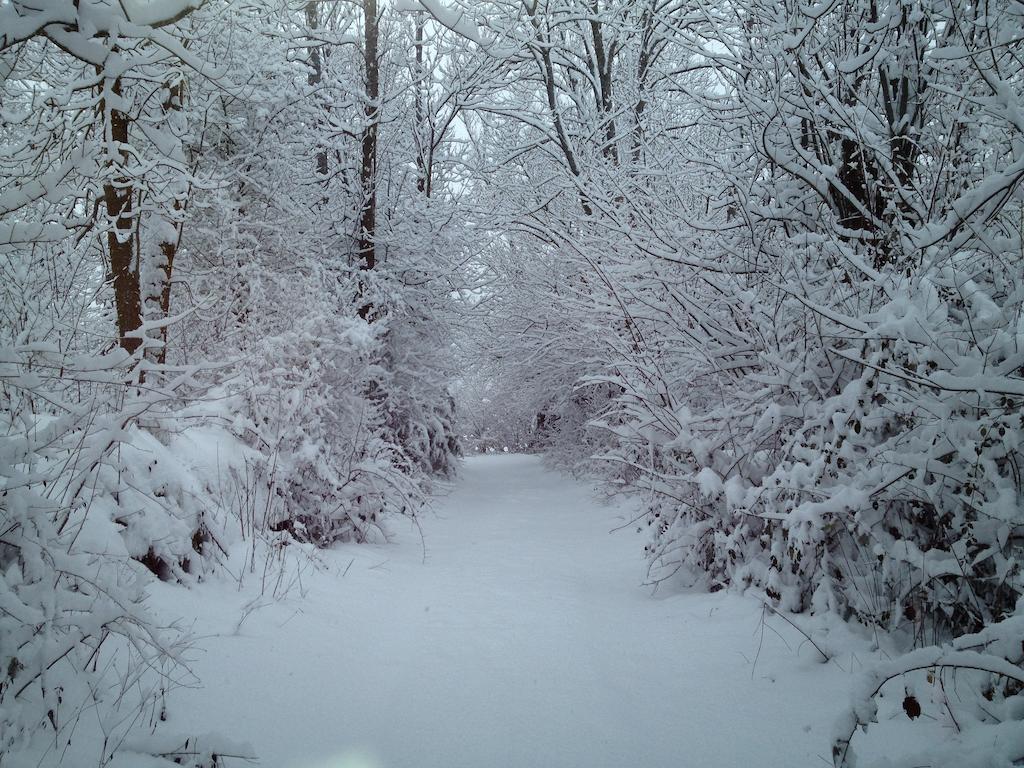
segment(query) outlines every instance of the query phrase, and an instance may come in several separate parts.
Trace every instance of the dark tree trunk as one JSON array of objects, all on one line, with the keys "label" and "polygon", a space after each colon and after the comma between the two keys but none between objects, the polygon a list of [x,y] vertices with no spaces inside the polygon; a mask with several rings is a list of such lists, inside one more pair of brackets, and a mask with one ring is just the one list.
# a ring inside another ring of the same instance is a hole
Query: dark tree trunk
[{"label": "dark tree trunk", "polygon": [[[130,353],[134,353],[142,343],[141,337],[128,335],[138,330],[142,324],[142,307],[139,274],[136,251],[135,222],[133,214],[133,186],[122,165],[128,163],[129,116],[117,109],[110,109],[110,137],[119,154],[122,166],[112,179],[105,182],[103,190],[107,217],[110,227],[107,232],[107,239],[115,301],[120,345]],[[118,78],[111,87],[111,92],[117,96],[122,95],[121,82]]]},{"label": "dark tree trunk", "polygon": [[593,16],[590,22],[594,54],[595,74],[599,89],[598,98],[599,108],[605,136],[605,143],[602,151],[605,157],[614,164],[618,165],[618,154],[616,144],[616,128],[613,112],[613,86],[612,73],[614,58],[614,49],[606,48],[603,31],[603,23],[599,19],[600,9],[597,0],[593,0],[591,8]]},{"label": "dark tree trunk", "polygon": [[[550,30],[545,31],[542,21],[542,14],[538,7],[538,0],[533,0],[533,2],[525,5],[526,11],[537,38],[537,53],[541,64],[548,110],[551,117],[558,145],[564,157],[569,171],[578,179],[581,175],[581,170],[561,117],[557,96],[555,71],[551,51],[552,47]],[[585,193],[580,189],[579,194],[580,204],[584,214],[588,216],[592,214],[592,206]]]},{"label": "dark tree trunk", "polygon": [[417,176],[417,190],[429,197],[431,193],[431,164],[428,151],[428,143],[432,141],[432,137],[426,130],[426,97],[423,81],[425,76],[423,62],[424,24],[423,13],[418,11],[415,24],[415,116]]},{"label": "dark tree trunk", "polygon": [[[368,272],[376,266],[375,240],[376,220],[376,167],[379,112],[378,12],[376,0],[364,0],[364,52],[365,74],[365,123],[362,133],[362,158],[360,175],[362,198],[359,224],[358,253],[361,269]],[[372,302],[364,300],[368,288],[364,280],[360,287],[361,298],[364,302],[359,310],[360,316],[368,320],[372,310]]]},{"label": "dark tree trunk", "polygon": [[644,115],[648,105],[646,94],[649,72],[666,44],[657,40],[655,36],[655,11],[653,4],[643,10],[641,17],[642,32],[636,73],[638,90],[637,99],[633,106],[633,119],[631,149],[632,162],[639,166],[643,156],[644,144]]}]

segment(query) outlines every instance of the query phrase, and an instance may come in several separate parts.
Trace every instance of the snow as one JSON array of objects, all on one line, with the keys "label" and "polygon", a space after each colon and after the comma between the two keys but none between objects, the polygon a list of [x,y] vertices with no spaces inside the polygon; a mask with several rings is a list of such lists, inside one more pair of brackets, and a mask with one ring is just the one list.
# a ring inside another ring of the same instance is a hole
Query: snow
[{"label": "snow", "polygon": [[[748,766],[789,768],[826,762],[833,725],[861,668],[848,653],[839,663],[820,664],[817,652],[792,628],[774,617],[763,626],[761,602],[731,593],[703,594],[645,588],[633,528],[617,532],[632,509],[596,502],[589,487],[544,468],[539,458],[512,454],[467,458],[459,481],[422,516],[423,547],[417,530],[399,531],[389,544],[344,546],[319,554],[323,568],[306,570],[284,601],[259,598],[260,569],[239,588],[226,579],[186,589],[155,583],[150,607],[167,617],[192,616],[197,643],[190,665],[204,687],[171,693],[169,727],[184,733],[216,730],[232,740],[249,744],[263,765],[279,768],[428,768],[552,766]],[[845,630],[837,628],[828,645],[855,648]]]},{"label": "snow", "polygon": [[478,43],[480,42],[477,26],[472,20],[466,17],[465,11],[461,8],[454,8],[447,6],[436,0],[419,0],[419,4],[444,26],[452,30],[461,36]]}]

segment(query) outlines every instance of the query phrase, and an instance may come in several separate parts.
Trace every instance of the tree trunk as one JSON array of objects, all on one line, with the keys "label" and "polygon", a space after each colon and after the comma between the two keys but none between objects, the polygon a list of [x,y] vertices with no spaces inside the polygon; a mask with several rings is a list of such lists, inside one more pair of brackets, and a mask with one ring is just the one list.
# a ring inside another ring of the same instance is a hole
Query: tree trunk
[{"label": "tree trunk", "polygon": [[[360,173],[362,200],[359,224],[358,253],[360,269],[370,272],[376,265],[375,240],[376,218],[376,167],[378,127],[380,107],[379,100],[378,23],[377,0],[364,0],[364,14],[365,112],[365,123],[362,133],[362,160]],[[365,281],[360,282],[360,297],[364,302],[358,311],[363,319],[369,319],[373,303],[365,300],[367,286]]]},{"label": "tree trunk", "polygon": [[426,130],[426,105],[427,93],[423,83],[425,75],[423,63],[424,24],[423,11],[417,13],[415,24],[415,133],[417,172],[417,190],[429,197],[431,193],[431,164],[427,147],[428,142],[432,142],[433,137]]},{"label": "tree trunk", "polygon": [[598,106],[605,136],[605,143],[602,149],[603,155],[614,164],[618,165],[618,153],[616,145],[616,129],[613,111],[613,84],[612,73],[614,58],[614,50],[606,49],[602,27],[603,23],[599,18],[600,8],[597,0],[593,0],[591,8],[593,16],[590,22],[594,55],[594,75],[599,87]]},{"label": "tree trunk", "polygon": [[[320,85],[323,79],[323,56],[319,45],[312,45],[310,49],[308,62],[310,71],[307,76],[307,81],[309,85],[314,87]],[[316,166],[316,172],[322,183],[326,186],[328,170],[328,156],[325,148],[321,148],[317,151],[315,160]],[[319,21],[318,6],[316,0],[312,0],[305,5],[305,14],[308,27],[312,30],[319,28]]]},{"label": "tree trunk", "polygon": [[[128,353],[133,353],[141,346],[142,338],[130,335],[142,326],[142,307],[138,266],[136,255],[135,221],[133,215],[133,184],[122,168],[128,161],[129,126],[130,118],[118,109],[110,108],[110,138],[120,157],[121,166],[111,179],[104,183],[103,191],[107,217],[111,226],[107,232],[107,240],[118,325],[119,343]],[[123,91],[119,77],[112,84],[111,93],[119,97]]]},{"label": "tree trunk", "polygon": [[[171,287],[174,262],[180,242],[182,222],[178,219],[183,207],[183,200],[176,196],[172,204],[173,216],[172,222],[174,237],[160,242],[159,247],[162,261],[160,265],[161,273],[161,280],[159,298],[159,310],[161,319],[166,320],[170,314]],[[164,115],[169,116],[182,112],[185,82],[183,77],[176,83],[169,86],[168,96],[162,107]],[[168,328],[165,323],[160,329],[160,337],[162,344],[156,355],[156,362],[161,365],[166,362],[167,352]]]}]

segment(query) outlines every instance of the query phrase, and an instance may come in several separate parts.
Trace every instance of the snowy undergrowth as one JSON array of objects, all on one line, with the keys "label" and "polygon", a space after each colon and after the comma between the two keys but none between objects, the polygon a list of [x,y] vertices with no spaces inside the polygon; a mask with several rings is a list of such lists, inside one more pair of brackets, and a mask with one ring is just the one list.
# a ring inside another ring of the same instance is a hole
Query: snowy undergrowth
[{"label": "snowy undergrowth", "polygon": [[[2,361],[2,504],[0,508],[0,716],[0,760],[7,764],[58,762],[70,754],[88,755],[93,764],[106,764],[127,749],[143,749],[134,733],[160,724],[166,691],[190,679],[181,655],[190,640],[176,627],[159,622],[145,607],[145,590],[154,573],[188,582],[200,577],[212,564],[213,503],[202,473],[167,441],[159,439],[161,417],[168,417],[195,372],[185,369],[150,370],[146,387],[139,384],[141,367],[121,351],[102,356],[62,353],[56,346],[37,342],[4,347]],[[151,753],[153,765],[174,761],[154,756],[178,748],[165,741]],[[213,765],[198,753],[179,760],[189,765]]]},{"label": "snowy undergrowth", "polygon": [[[950,643],[918,649],[879,664],[862,677],[852,694],[852,706],[835,722],[832,752],[834,764],[843,768],[852,768],[859,764],[856,746],[873,735],[868,726],[879,722],[881,710],[887,709],[891,717],[926,718],[940,725],[945,734],[938,749],[933,745],[914,750],[903,747],[867,764],[883,768],[912,768],[923,764],[937,768],[983,768],[1020,765],[1024,749],[1024,671],[1024,606],[1012,618],[991,624],[978,633],[961,636]],[[862,729],[869,735],[857,738],[857,729]]]},{"label": "snowy undergrowth", "polygon": [[[161,438],[132,424],[95,435],[94,467],[79,470],[87,477],[67,477],[60,455],[83,435],[61,430],[59,419],[3,441],[9,451],[19,442],[47,446],[46,453],[12,464],[13,473],[6,477],[2,515],[4,580],[0,580],[0,644],[4,677],[0,683],[1,763],[6,766],[61,764],[128,766],[180,764],[235,765],[226,756],[250,757],[251,750],[218,736],[202,736],[206,729],[181,733],[167,726],[167,695],[177,687],[199,685],[186,658],[196,639],[180,616],[154,615],[147,604],[149,592],[160,577],[181,592],[201,591],[210,578],[255,591],[260,599],[274,600],[301,588],[303,574],[317,567],[316,548],[272,527],[282,501],[265,474],[267,459],[223,427],[197,427]],[[82,484],[76,497],[71,483]]]},{"label": "snowy undergrowth", "polygon": [[270,508],[263,510],[263,524],[289,533],[297,539],[327,547],[335,541],[385,539],[385,519],[389,516],[413,516],[422,502],[422,471],[414,464],[415,446],[402,447],[387,428],[388,373],[378,360],[376,350],[385,334],[384,322],[371,326],[358,317],[342,318],[315,317],[297,322],[293,329],[259,341],[248,354],[239,391],[240,406],[232,426],[266,458],[256,469],[271,490]]},{"label": "snowy undergrowth", "polygon": [[[201,736],[208,728],[182,733],[167,725],[166,697],[174,688],[199,684],[185,657],[195,638],[178,616],[154,616],[147,604],[147,594],[159,578],[185,593],[213,577],[255,590],[262,599],[276,599],[301,587],[302,574],[316,566],[316,549],[281,523],[293,519],[288,489],[304,482],[312,443],[261,442],[245,419],[242,397],[224,392],[197,394],[200,369],[149,366],[117,350],[107,356],[71,355],[39,342],[4,347],[2,362],[3,419],[0,442],[0,494],[0,764],[12,766],[50,764],[111,765],[229,765],[250,755],[249,749],[216,736]],[[331,500],[338,519],[358,516],[359,508],[338,492]],[[278,389],[297,408],[308,392]],[[373,462],[366,471],[386,476],[394,466]],[[357,470],[349,466],[349,479],[358,494]],[[359,461],[366,461],[355,444],[349,447]],[[374,504],[364,489],[364,505]]]}]

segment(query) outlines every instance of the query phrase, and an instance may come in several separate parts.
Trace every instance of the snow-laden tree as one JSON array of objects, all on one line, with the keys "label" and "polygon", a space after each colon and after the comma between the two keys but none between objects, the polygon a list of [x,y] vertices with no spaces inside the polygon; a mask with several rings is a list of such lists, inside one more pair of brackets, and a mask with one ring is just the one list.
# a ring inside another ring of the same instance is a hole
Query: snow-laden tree
[{"label": "snow-laden tree", "polygon": [[[494,5],[487,19],[489,53],[504,60],[509,82],[479,108],[482,163],[500,190],[487,205],[502,212],[526,255],[504,271],[509,289],[497,339],[518,338],[511,379],[545,381],[529,410],[550,402],[589,404],[557,428],[577,446],[580,426],[602,431],[613,443],[604,456],[614,485],[646,496],[652,581],[683,573],[712,587],[750,587],[790,611],[829,611],[925,645],[1011,619],[1022,596],[1021,557],[1021,275],[1019,9],[1009,4],[861,0],[815,4],[750,1],[730,3]],[[616,74],[608,110],[599,75],[609,66]],[[600,49],[616,54],[602,66]]]},{"label": "snow-laden tree", "polygon": [[[89,3],[51,3],[0,6],[1,109],[0,136],[2,434],[0,528],[0,754],[95,754],[98,763],[139,760],[139,752],[205,765],[232,753],[220,742],[137,740],[130,732],[162,723],[164,693],[188,677],[178,664],[186,639],[143,608],[148,573],[191,585],[211,569],[239,535],[262,537],[270,548],[301,541],[384,538],[388,515],[415,515],[430,473],[451,474],[458,451],[447,384],[446,304],[459,261],[444,173],[437,174],[434,210],[411,213],[424,191],[408,185],[390,197],[394,169],[415,162],[412,123],[394,126],[405,142],[379,153],[367,177],[360,147],[389,113],[368,90],[367,65],[414,55],[397,36],[373,54],[361,5]],[[376,197],[386,214],[375,232],[363,227],[369,181],[385,190]],[[409,66],[390,98],[395,118],[412,98]],[[366,271],[360,241],[385,254]]]},{"label": "snow-laden tree", "polygon": [[[194,142],[212,181],[197,189],[189,223],[193,236],[180,267],[188,276],[188,291],[181,300],[194,311],[180,327],[182,356],[196,352],[233,359],[232,375],[217,374],[237,410],[232,427],[265,456],[260,470],[275,496],[267,517],[269,526],[324,545],[341,538],[361,540],[386,536],[382,521],[389,513],[412,514],[422,500],[421,482],[431,473],[451,474],[458,449],[451,426],[444,306],[459,253],[443,195],[438,193],[437,216],[425,210],[431,203],[411,184],[412,126],[405,109],[412,99],[408,41],[386,13],[367,26],[368,7],[340,4],[320,9],[234,16],[230,36],[249,35],[230,63],[246,86],[225,99],[213,84],[204,91],[203,131]],[[273,67],[244,53],[253,49],[276,50],[280,52]]]},{"label": "snow-laden tree", "polygon": [[[1012,612],[1019,593],[1019,454],[1013,434],[1019,427],[1020,211],[1013,192],[1019,180],[1016,107],[1021,83],[1012,40],[1018,13],[988,14],[942,2],[877,4],[848,2],[820,14],[749,2],[739,24],[726,14],[695,34],[704,56],[717,64],[722,83],[704,91],[718,175],[732,188],[733,209],[718,218],[721,235],[699,240],[727,270],[727,279],[710,281],[721,295],[710,304],[729,335],[713,331],[702,341],[717,358],[716,369],[687,369],[691,391],[659,440],[657,471],[684,476],[692,509],[669,503],[655,526],[654,557],[669,567],[694,556],[717,579],[756,582],[792,609],[829,605],[870,624],[912,627],[923,641],[948,632],[973,631]],[[700,374],[716,379],[711,388],[694,387]]]},{"label": "snow-laden tree", "polygon": [[[66,750],[91,752],[100,764],[145,752],[194,764],[210,764],[210,753],[188,744],[138,744],[128,736],[135,726],[160,722],[164,692],[184,679],[179,660],[184,638],[151,617],[143,605],[145,568],[181,578],[203,571],[209,539],[195,493],[199,483],[156,435],[200,385],[195,366],[166,364],[164,340],[170,319],[167,300],[180,219],[192,176],[183,151],[183,69],[204,67],[202,54],[188,51],[182,30],[193,4],[54,3],[9,3],[0,8],[3,103],[0,199],[4,298],[0,337],[2,352],[2,503],[0,507],[0,592],[4,608],[0,620],[0,726],[2,755],[27,749],[41,759],[60,759]],[[93,742],[73,743],[74,734],[95,731]]]},{"label": "snow-laden tree", "polygon": [[[632,470],[651,499],[652,577],[695,564],[714,584],[753,583],[793,610],[827,606],[871,624],[912,627],[920,638],[975,629],[1012,611],[1019,593],[1019,460],[1014,435],[1019,426],[1019,223],[1016,107],[1021,78],[1016,57],[1016,11],[937,2],[865,2],[822,6],[754,2],[641,7],[577,3],[509,9],[488,19],[490,54],[504,57],[510,83],[479,104],[479,123],[498,136],[486,151],[510,229],[532,244],[518,296],[542,318],[522,315],[517,329],[534,351],[523,356],[548,372],[562,365],[575,387],[608,386],[615,397],[590,415],[621,446],[607,460]],[[606,101],[600,80],[605,67],[613,67],[619,96]],[[616,53],[602,66],[601,49]]]},{"label": "snow-laden tree", "polygon": [[502,359],[485,376],[510,381],[510,389],[491,402],[517,400],[525,412],[518,420],[531,424],[533,444],[559,444],[555,452],[573,463],[599,450],[606,440],[585,426],[611,404],[616,387],[597,382],[577,387],[587,376],[607,373],[606,363],[620,341],[608,330],[625,331],[631,324],[618,307],[603,267],[619,246],[625,251],[633,224],[625,210],[633,200],[640,211],[655,179],[662,177],[659,140],[682,126],[669,124],[678,116],[676,99],[654,67],[665,58],[663,25],[677,10],[673,4],[552,2],[544,4],[488,3],[477,15],[476,43],[495,64],[502,78],[474,101],[470,130],[475,138],[473,161],[479,181],[474,198],[480,218],[501,243],[480,256],[484,272],[499,276],[488,292],[484,325],[494,330],[480,342],[499,349]]}]

